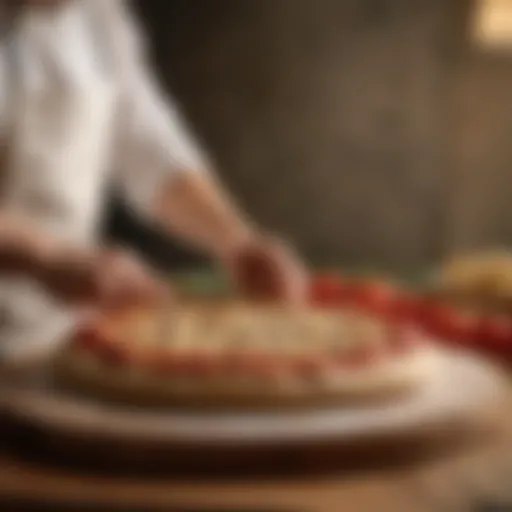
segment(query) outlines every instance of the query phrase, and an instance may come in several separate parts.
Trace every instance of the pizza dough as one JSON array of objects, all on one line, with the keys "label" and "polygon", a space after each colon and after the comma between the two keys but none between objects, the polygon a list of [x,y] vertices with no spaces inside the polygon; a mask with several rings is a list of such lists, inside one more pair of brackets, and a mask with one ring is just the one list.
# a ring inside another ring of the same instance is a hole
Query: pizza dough
[{"label": "pizza dough", "polygon": [[55,361],[55,376],[60,384],[100,398],[147,406],[228,407],[267,408],[365,402],[369,399],[391,398],[414,389],[424,381],[435,366],[436,352],[421,334],[408,325],[398,325],[354,311],[297,310],[274,306],[260,306],[238,303],[224,304],[184,304],[169,311],[140,311],[105,320],[99,324],[82,329]]}]

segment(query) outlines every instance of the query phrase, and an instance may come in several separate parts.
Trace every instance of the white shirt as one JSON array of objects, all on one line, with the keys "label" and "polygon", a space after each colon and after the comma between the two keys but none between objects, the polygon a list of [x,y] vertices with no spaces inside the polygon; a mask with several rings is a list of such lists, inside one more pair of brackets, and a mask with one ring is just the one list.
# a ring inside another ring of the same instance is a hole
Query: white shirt
[{"label": "white shirt", "polygon": [[[91,244],[95,242],[107,184],[111,181],[123,188],[129,201],[141,212],[149,212],[163,183],[174,173],[205,169],[203,157],[190,137],[176,108],[160,92],[145,64],[137,31],[123,0],[69,0],[57,9],[25,11],[13,34],[0,45],[0,136],[9,148],[10,159],[1,171],[2,206],[29,216],[42,228],[76,243]],[[43,352],[64,340],[75,319],[33,283],[17,279],[0,280],[0,357],[24,359]]]}]

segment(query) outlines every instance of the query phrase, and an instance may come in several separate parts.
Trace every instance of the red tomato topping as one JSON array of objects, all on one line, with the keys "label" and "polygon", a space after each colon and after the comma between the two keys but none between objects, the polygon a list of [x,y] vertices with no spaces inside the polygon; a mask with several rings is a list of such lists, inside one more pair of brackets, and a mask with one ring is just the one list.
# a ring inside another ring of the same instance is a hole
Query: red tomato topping
[{"label": "red tomato topping", "polygon": [[411,293],[403,292],[396,298],[390,317],[393,319],[406,322],[417,324],[421,323],[422,301],[420,297],[416,296]]},{"label": "red tomato topping", "polygon": [[512,319],[506,316],[498,315],[486,315],[481,320],[478,329],[476,340],[478,347],[486,351],[490,351],[499,355],[505,355],[512,351]]},{"label": "red tomato topping", "polygon": [[343,305],[347,297],[347,286],[339,275],[325,273],[317,276],[313,279],[310,285],[309,298],[311,304],[319,306],[330,307],[334,306],[335,307]]},{"label": "red tomato topping", "polygon": [[472,312],[456,308],[440,303],[431,303],[424,308],[422,324],[429,333],[442,340],[456,342],[465,345],[471,345],[475,340],[478,331],[479,315]]},{"label": "red tomato topping", "polygon": [[400,295],[398,289],[390,284],[380,281],[365,281],[353,285],[350,298],[350,302],[356,307],[380,316],[386,316],[392,314],[395,310]]}]

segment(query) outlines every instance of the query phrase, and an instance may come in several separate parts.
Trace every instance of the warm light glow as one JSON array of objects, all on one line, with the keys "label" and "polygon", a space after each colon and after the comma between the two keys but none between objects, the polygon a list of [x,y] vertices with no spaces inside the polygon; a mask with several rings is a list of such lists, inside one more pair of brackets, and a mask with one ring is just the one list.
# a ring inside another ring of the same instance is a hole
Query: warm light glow
[{"label": "warm light glow", "polygon": [[481,47],[492,48],[501,48],[512,49],[512,0],[478,0],[473,18],[472,29],[473,38]]}]

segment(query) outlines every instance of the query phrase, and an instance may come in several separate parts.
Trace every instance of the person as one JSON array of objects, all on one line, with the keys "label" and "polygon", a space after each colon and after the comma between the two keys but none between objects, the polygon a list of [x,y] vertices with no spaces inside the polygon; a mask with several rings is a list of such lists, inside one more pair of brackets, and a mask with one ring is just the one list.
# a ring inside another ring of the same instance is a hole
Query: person
[{"label": "person", "polygon": [[[303,301],[308,277],[303,264],[286,243],[261,229],[244,215],[219,182],[206,155],[200,149],[177,106],[162,93],[146,61],[144,43],[129,6],[122,0],[0,0],[0,20],[3,35],[0,46],[0,144],[1,192],[0,213],[9,217],[19,226],[30,225],[31,236],[37,232],[39,256],[31,271],[2,277],[0,284],[0,356],[4,362],[44,356],[59,345],[75,327],[78,312],[61,306],[56,299],[85,296],[101,303],[99,290],[119,290],[112,296],[146,297],[157,292],[157,284],[140,262],[98,246],[98,237],[107,187],[112,184],[120,189],[135,210],[151,219],[158,227],[205,251],[225,268],[244,294],[297,302]],[[48,291],[61,290],[52,296]]]}]

